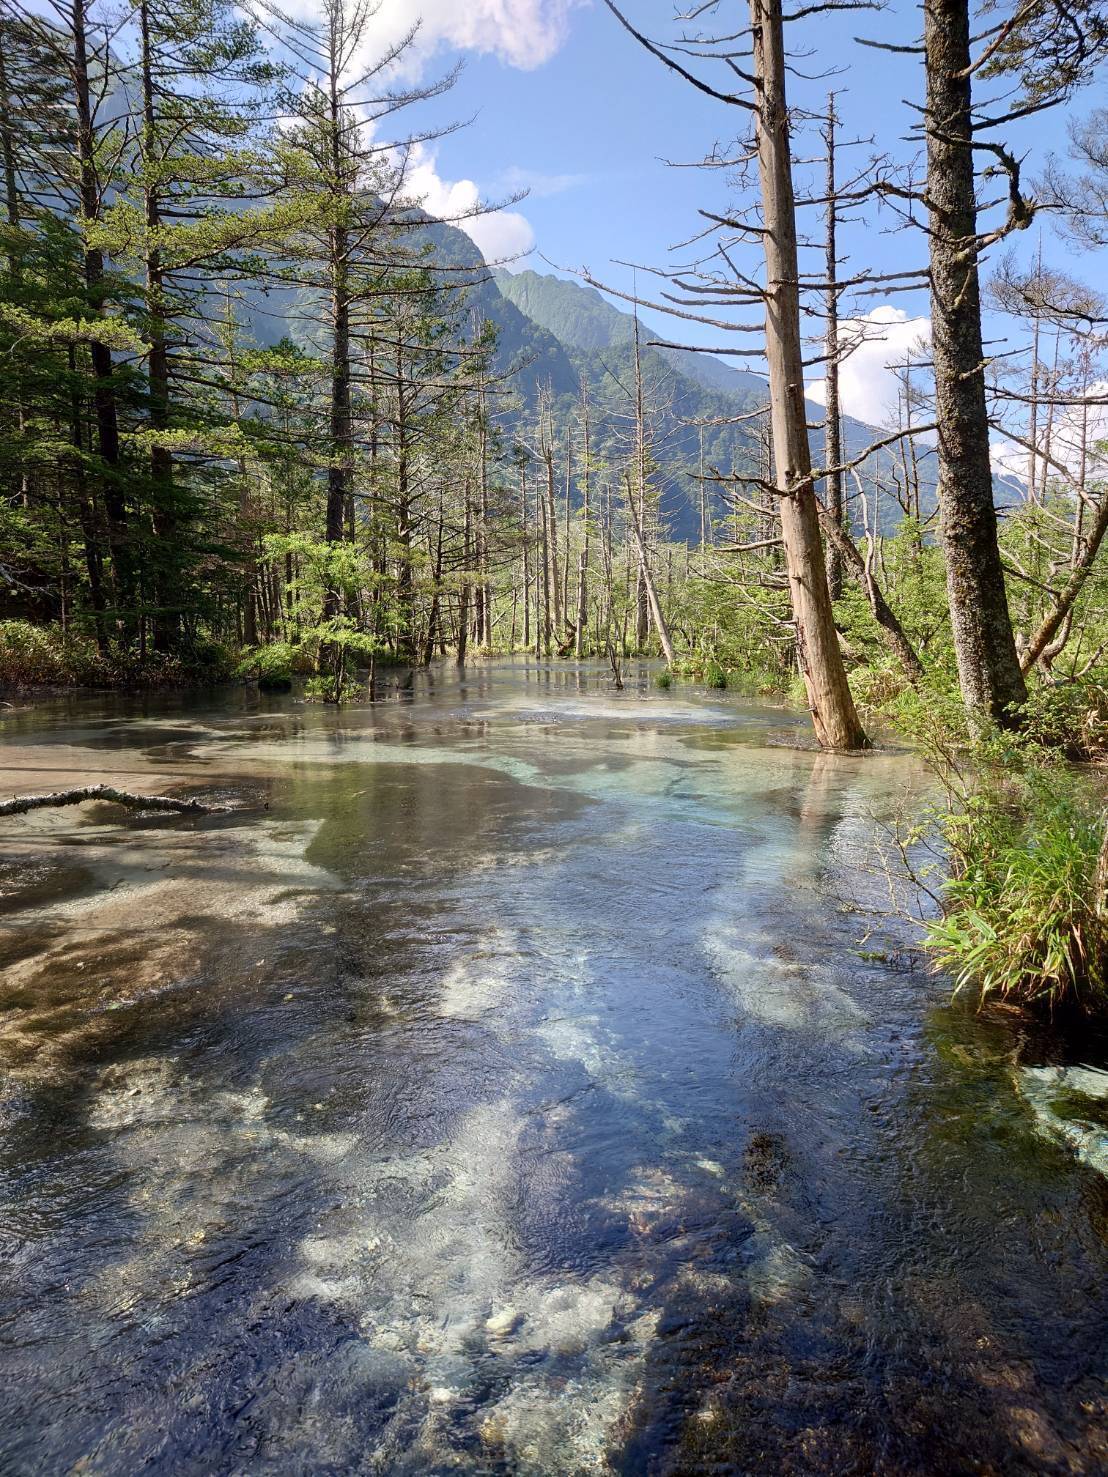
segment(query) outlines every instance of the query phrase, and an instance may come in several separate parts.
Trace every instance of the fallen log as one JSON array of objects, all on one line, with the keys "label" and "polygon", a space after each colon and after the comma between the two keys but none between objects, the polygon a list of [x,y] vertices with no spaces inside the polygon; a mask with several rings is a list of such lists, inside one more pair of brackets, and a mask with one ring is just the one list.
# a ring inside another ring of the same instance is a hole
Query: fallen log
[{"label": "fallen log", "polygon": [[148,796],[126,791],[104,784],[99,784],[42,794],[17,797],[0,803],[0,816],[21,814],[37,808],[66,806],[92,800],[109,801],[132,809],[168,811],[183,814],[208,814],[212,808],[194,800],[186,800],[163,796]]}]

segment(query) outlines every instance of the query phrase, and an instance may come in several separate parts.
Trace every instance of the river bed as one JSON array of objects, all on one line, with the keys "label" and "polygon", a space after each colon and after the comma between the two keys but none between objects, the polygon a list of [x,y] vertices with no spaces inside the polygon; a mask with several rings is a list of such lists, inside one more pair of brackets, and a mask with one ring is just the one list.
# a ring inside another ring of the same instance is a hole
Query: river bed
[{"label": "river bed", "polygon": [[598,666],[519,661],[466,670],[435,666],[341,711],[251,692],[52,700],[0,724],[0,787],[7,795],[93,782],[209,798],[228,808],[199,818],[127,813],[102,803],[0,820],[0,1469],[6,1473],[1102,1473],[1108,1469],[1108,1046],[1094,1034],[1078,1044],[1008,1015],[976,1016],[921,966],[881,876],[882,826],[923,799],[927,781],[903,753],[827,756],[810,751],[804,716],[681,685],[663,693],[637,668],[621,693]]}]

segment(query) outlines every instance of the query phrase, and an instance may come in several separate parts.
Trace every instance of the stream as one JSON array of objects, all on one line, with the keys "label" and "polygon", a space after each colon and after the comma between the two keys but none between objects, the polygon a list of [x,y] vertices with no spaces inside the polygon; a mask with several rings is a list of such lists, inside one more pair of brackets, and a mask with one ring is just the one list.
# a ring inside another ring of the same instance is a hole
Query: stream
[{"label": "stream", "polygon": [[1108,1041],[1092,1031],[1077,1043],[1008,1011],[973,1012],[912,951],[913,929],[891,913],[882,828],[924,802],[928,779],[903,752],[831,757],[810,751],[806,715],[684,685],[660,692],[637,666],[619,693],[599,666],[521,660],[391,678],[378,701],[335,710],[253,691],[51,699],[0,721],[0,787],[6,796],[89,782],[208,798],[226,808],[206,816],[134,814],[100,803],[0,819],[0,1472],[54,1474],[1106,1473],[1108,1458]]}]

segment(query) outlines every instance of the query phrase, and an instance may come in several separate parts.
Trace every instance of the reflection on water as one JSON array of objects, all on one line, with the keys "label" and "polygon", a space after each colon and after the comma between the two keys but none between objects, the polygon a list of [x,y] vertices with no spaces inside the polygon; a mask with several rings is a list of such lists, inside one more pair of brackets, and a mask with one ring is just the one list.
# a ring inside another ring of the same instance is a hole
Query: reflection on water
[{"label": "reflection on water", "polygon": [[1072,1062],[1059,1042],[946,1007],[944,990],[900,953],[897,926],[857,911],[879,895],[872,817],[890,812],[917,778],[902,756],[826,757],[795,747],[804,727],[790,714],[681,690],[613,693],[599,668],[519,663],[418,675],[409,688],[340,713],[247,693],[48,705],[6,724],[5,788],[31,789],[80,772],[224,795],[236,808],[207,818],[125,817],[102,805],[5,821],[0,872],[0,1053],[1,1469],[100,1472],[1090,1472],[1108,1467],[1104,1379],[1107,1284],[1103,1045]]}]

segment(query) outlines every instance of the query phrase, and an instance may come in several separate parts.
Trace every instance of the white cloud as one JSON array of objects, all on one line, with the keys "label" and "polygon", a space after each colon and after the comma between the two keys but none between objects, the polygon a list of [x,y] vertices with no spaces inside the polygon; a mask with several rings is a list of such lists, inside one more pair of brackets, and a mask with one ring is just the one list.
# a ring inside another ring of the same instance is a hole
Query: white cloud
[{"label": "white cloud", "polygon": [[503,265],[510,271],[522,270],[526,265],[525,256],[533,250],[535,243],[534,232],[529,222],[518,212],[504,210],[478,217],[466,223],[464,228],[480,249],[487,262]]},{"label": "white cloud", "polygon": [[568,15],[577,0],[421,0],[384,0],[382,10],[397,9],[410,15],[415,10],[422,14],[420,42],[440,42],[485,54],[492,53],[512,66],[530,70],[549,60],[565,41],[568,27]]},{"label": "white cloud", "polygon": [[[380,57],[397,44],[418,24],[418,33],[397,64],[396,73],[409,79],[421,77],[429,59],[442,49],[451,48],[495,56],[508,65],[529,71],[547,62],[566,40],[570,12],[586,0],[381,0],[369,24],[368,43],[363,61]],[[293,0],[289,10],[302,18],[319,15],[319,0]]]},{"label": "white cloud", "polygon": [[[858,337],[859,344],[840,366],[840,401],[845,414],[875,426],[895,425],[897,421],[900,385],[892,366],[903,364],[908,356],[930,342],[930,320],[926,317],[911,317],[903,310],[884,303],[860,318],[843,320],[840,326],[843,337]],[[806,395],[821,405],[826,402],[826,380],[820,379],[807,384]]]},{"label": "white cloud", "polygon": [[[1108,404],[1089,404],[1084,410],[1079,406],[1060,408],[1050,418],[1041,413],[1036,441],[1041,453],[1046,449],[1048,431],[1044,422],[1049,419],[1049,453],[1051,460],[1046,469],[1047,480],[1060,479],[1059,465],[1079,479],[1083,465],[1086,481],[1108,479]],[[1027,447],[1000,435],[990,443],[990,455],[994,471],[999,475],[1017,478],[1026,487],[1030,476],[1030,454]],[[1108,381],[1098,381],[1089,385],[1087,395],[1092,400],[1108,398]],[[1039,461],[1036,471],[1036,481],[1043,476],[1043,463]],[[1018,433],[1029,439],[1029,430],[1024,425]]]},{"label": "white cloud", "polygon": [[531,251],[535,243],[533,230],[524,216],[513,210],[507,209],[474,214],[482,197],[475,181],[468,179],[447,182],[439,175],[434,154],[427,149],[418,149],[409,173],[407,195],[420,202],[429,214],[458,226],[474,241],[487,261],[495,264],[521,255]]},{"label": "white cloud", "polygon": [[990,458],[992,469],[995,475],[1006,479],[1015,479],[1025,484],[1028,476],[1028,453],[1026,449],[1014,442],[1005,438],[997,438],[990,442]]},{"label": "white cloud", "polygon": [[[365,42],[347,70],[352,77],[381,61],[418,24],[417,33],[390,70],[391,78],[378,77],[377,88],[417,85],[427,74],[434,81],[433,63],[437,52],[451,49],[495,56],[507,65],[528,71],[548,61],[567,39],[570,12],[589,0],[380,0],[368,24]],[[508,264],[535,248],[534,230],[523,214],[510,208],[474,214],[482,194],[473,179],[446,180],[439,174],[433,149],[415,146],[405,193],[431,214],[457,225],[474,241],[488,261]],[[584,176],[539,174],[514,166],[504,171],[491,190],[493,199],[526,191],[537,197],[557,194],[579,182]],[[320,0],[290,0],[290,13],[304,19],[319,17]]]}]

